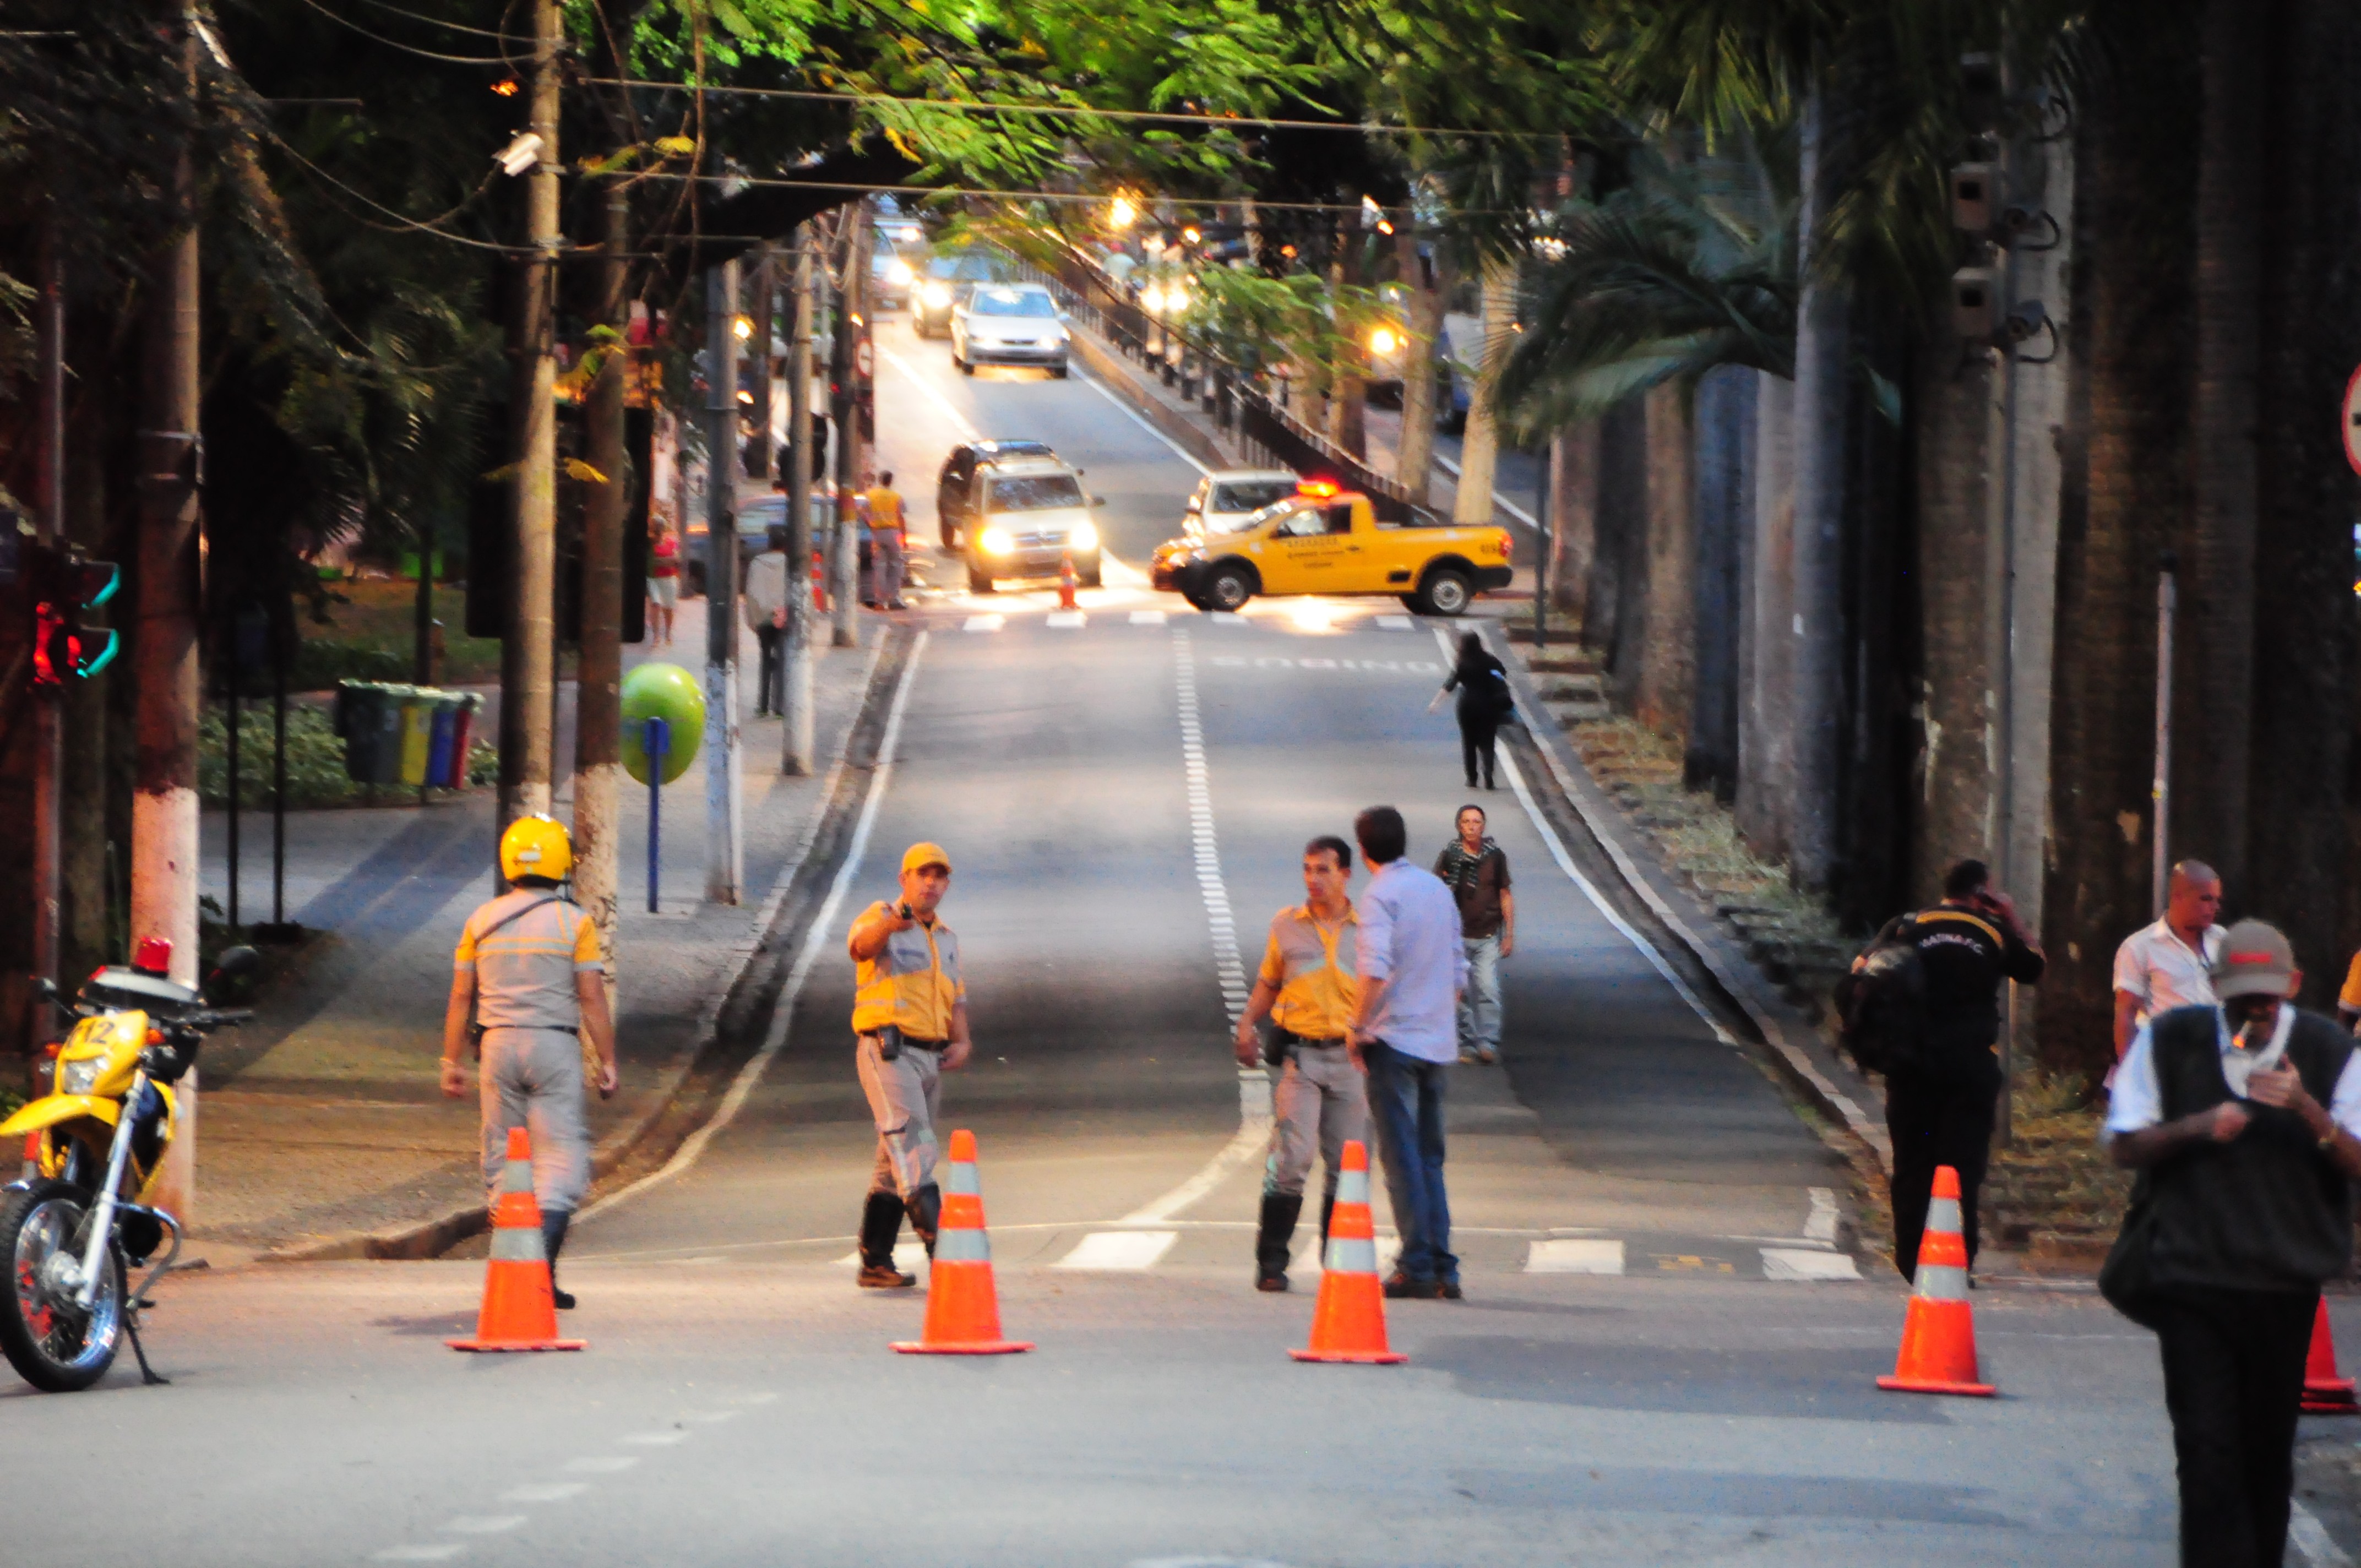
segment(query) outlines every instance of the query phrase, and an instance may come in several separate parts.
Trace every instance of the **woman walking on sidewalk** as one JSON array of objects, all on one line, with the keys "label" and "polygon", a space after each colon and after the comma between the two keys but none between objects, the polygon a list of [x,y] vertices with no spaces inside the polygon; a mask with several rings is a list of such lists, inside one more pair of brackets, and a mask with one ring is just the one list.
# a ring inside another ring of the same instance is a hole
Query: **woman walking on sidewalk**
[{"label": "woman walking on sidewalk", "polygon": [[1456,717],[1462,738],[1464,768],[1467,788],[1477,788],[1480,760],[1481,788],[1496,789],[1496,736],[1499,726],[1509,718],[1514,704],[1502,663],[1486,648],[1479,633],[1470,630],[1462,634],[1456,664],[1428,708],[1433,712],[1446,695],[1457,690]]}]

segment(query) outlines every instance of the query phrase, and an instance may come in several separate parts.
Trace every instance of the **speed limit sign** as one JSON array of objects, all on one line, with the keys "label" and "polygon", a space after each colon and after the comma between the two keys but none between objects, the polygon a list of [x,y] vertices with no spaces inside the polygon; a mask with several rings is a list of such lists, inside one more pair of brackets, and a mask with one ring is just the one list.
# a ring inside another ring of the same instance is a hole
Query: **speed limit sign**
[{"label": "speed limit sign", "polygon": [[[874,363],[873,345],[869,337],[863,336],[856,340],[855,354],[857,375],[864,380],[873,378]],[[2353,394],[2348,390],[2348,408],[2352,401]],[[2348,451],[2350,451],[2351,437],[2348,437]],[[2356,461],[2356,467],[2361,467],[2361,461]],[[2361,374],[2356,374],[2356,379],[2361,379]]]},{"label": "speed limit sign", "polygon": [[2343,425],[2342,435],[2344,449],[2349,464],[2356,473],[2361,473],[2361,368],[2356,370],[2347,383],[2343,400]]}]

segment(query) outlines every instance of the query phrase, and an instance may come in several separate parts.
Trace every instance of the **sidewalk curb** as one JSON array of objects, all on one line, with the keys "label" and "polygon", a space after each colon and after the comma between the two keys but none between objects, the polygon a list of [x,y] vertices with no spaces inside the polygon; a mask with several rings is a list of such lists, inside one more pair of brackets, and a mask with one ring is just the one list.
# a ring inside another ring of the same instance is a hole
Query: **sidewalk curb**
[{"label": "sidewalk curb", "polygon": [[1836,1054],[1804,1016],[1775,992],[1744,953],[1713,928],[1711,917],[1658,867],[1653,850],[1641,841],[1572,751],[1571,741],[1548,710],[1521,660],[1504,659],[1532,743],[1562,795],[1627,887],[1713,981],[1722,996],[1743,1014],[1770,1053],[1766,1059],[1792,1089],[1863,1143],[1888,1173],[1893,1164],[1892,1142],[1881,1118],[1861,1106],[1871,1089]]},{"label": "sidewalk curb", "polygon": [[[645,1108],[628,1124],[610,1132],[592,1152],[593,1186],[628,1161],[673,1111],[679,1091],[719,1044],[720,1016],[742,992],[769,950],[768,936],[828,817],[847,773],[849,752],[891,695],[894,680],[879,678],[899,666],[884,655],[907,629],[895,622],[874,622],[880,629],[868,650],[861,699],[793,851],[749,922],[743,938],[726,945],[737,960],[733,971],[697,1014],[693,1046],[666,1063]],[[361,1260],[411,1261],[433,1258],[489,1228],[489,1214],[482,1205],[470,1203],[423,1221],[363,1232],[349,1232],[259,1254],[253,1261],[259,1264]]]}]

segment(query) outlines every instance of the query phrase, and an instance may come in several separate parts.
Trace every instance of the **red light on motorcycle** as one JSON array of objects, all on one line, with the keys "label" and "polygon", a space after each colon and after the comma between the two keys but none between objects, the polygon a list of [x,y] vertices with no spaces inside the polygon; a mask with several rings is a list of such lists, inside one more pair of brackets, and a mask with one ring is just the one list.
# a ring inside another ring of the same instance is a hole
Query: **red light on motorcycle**
[{"label": "red light on motorcycle", "polygon": [[141,938],[135,950],[132,966],[135,970],[155,975],[163,975],[169,972],[172,955],[172,945],[170,939],[155,936]]},{"label": "red light on motorcycle", "polygon": [[41,1047],[38,1054],[44,1059],[54,1062],[60,1054],[63,1041],[51,1042]]},{"label": "red light on motorcycle", "polygon": [[165,1043],[165,1036],[160,1030],[151,1027],[147,1033],[146,1040],[148,1045],[161,1045]]}]

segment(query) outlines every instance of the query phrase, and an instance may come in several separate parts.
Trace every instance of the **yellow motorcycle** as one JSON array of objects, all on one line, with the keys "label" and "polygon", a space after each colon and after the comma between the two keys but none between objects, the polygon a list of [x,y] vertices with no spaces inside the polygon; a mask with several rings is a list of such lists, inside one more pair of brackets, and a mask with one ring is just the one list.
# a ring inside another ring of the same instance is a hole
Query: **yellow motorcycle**
[{"label": "yellow motorcycle", "polygon": [[[0,1349],[25,1380],[46,1392],[89,1388],[107,1373],[127,1331],[145,1382],[164,1382],[149,1367],[138,1337],[138,1313],[181,1249],[181,1225],[171,1213],[149,1204],[181,1115],[175,1085],[192,1065],[203,1035],[250,1014],[209,1007],[205,993],[169,980],[170,947],[159,938],[143,940],[131,966],[107,966],[93,972],[70,1003],[47,979],[36,983],[38,996],[78,1019],[54,1058],[53,1091],[27,1104],[0,1125],[0,1140],[27,1140],[26,1176],[0,1190],[0,1255],[9,1272],[0,1294]],[[258,961],[250,948],[224,952],[208,988],[251,973]],[[153,1257],[169,1233],[170,1247],[134,1291],[126,1291],[126,1275]]]}]

